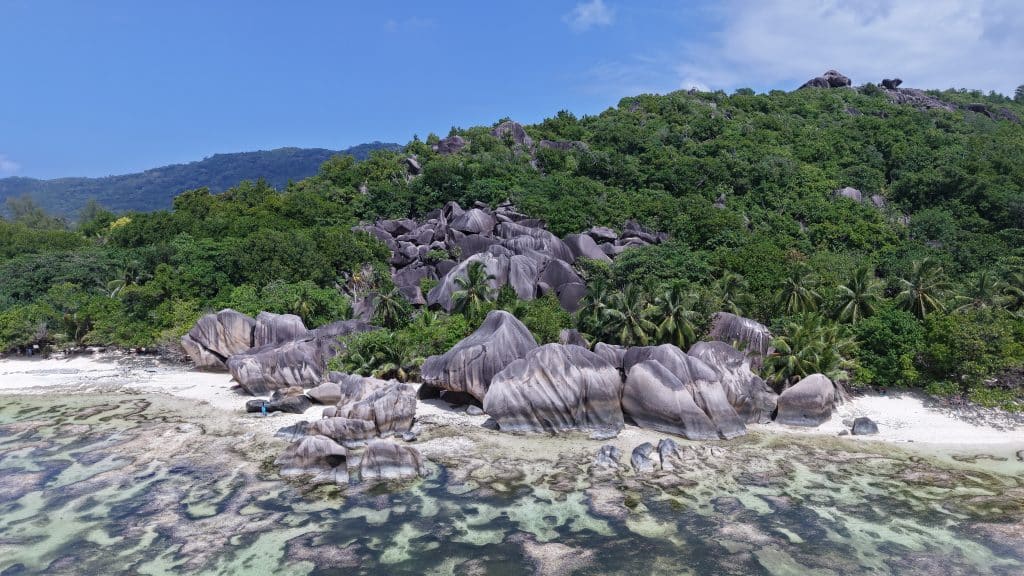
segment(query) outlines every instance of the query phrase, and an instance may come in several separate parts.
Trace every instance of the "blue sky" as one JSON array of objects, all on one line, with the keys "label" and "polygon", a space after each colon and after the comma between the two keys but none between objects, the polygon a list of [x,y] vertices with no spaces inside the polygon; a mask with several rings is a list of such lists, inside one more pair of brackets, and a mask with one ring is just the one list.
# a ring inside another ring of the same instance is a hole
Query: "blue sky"
[{"label": "blue sky", "polygon": [[732,90],[739,87],[790,89],[829,68],[838,68],[859,83],[900,75],[908,86],[977,88],[1008,93],[1024,81],[1024,13],[1017,0],[722,0],[713,2],[593,0],[493,2],[332,1],[138,0],[0,0],[0,176],[99,176],[194,160],[215,153],[291,146],[341,148],[372,140],[407,142],[413,134],[446,133],[450,127],[489,124],[504,116],[532,123],[565,108],[579,114],[598,113],[626,95],[691,87]]}]

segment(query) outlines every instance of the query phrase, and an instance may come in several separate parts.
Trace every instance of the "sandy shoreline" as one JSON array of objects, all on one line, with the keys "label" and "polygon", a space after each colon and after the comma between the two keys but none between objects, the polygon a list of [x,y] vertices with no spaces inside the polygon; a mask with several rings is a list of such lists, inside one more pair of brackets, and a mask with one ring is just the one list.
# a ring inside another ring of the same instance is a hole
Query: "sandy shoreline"
[{"label": "sandy shoreline", "polygon": [[[135,393],[159,393],[203,403],[233,416],[232,420],[246,430],[269,437],[282,427],[301,421],[319,418],[323,407],[316,404],[303,414],[275,414],[269,417],[246,414],[243,405],[251,397],[234,388],[230,374],[197,371],[156,359],[99,354],[95,355],[37,359],[8,358],[0,360],[0,395],[23,394],[40,394],[60,390],[78,393],[120,391]],[[993,412],[995,422],[978,422],[951,411],[929,406],[925,398],[910,391],[881,395],[858,396],[838,407],[831,420],[816,428],[789,427],[776,424],[749,425],[751,432],[776,435],[835,436],[849,427],[843,423],[859,416],[868,416],[878,424],[880,434],[860,437],[844,436],[851,442],[880,442],[921,446],[990,447],[1000,451],[1024,449],[1024,428],[1019,420]],[[436,400],[418,402],[417,421],[435,427],[450,427],[456,430],[480,430],[487,416],[469,416],[459,409],[450,409],[446,403]],[[612,443],[625,447],[665,435],[628,426]]]}]

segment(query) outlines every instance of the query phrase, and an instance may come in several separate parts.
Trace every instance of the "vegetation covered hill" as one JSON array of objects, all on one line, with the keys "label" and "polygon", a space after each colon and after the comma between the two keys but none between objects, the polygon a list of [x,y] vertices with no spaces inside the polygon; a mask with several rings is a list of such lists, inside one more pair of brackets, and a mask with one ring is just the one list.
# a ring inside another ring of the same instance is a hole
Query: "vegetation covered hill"
[{"label": "vegetation covered hill", "polygon": [[[512,133],[494,137],[489,126],[452,131],[469,144],[452,154],[452,140],[413,141],[401,152],[377,151],[365,163],[334,157],[316,175],[278,190],[266,183],[244,183],[216,196],[201,188],[176,197],[172,210],[115,217],[95,208],[76,230],[65,230],[29,207],[0,227],[0,348],[43,342],[152,344],[181,335],[203,312],[230,306],[250,314],[260,310],[298,313],[311,325],[349,315],[353,294],[379,292],[376,321],[390,328],[354,340],[343,363],[350,370],[413,377],[420,358],[448,347],[475,327],[487,310],[500,306],[520,316],[542,341],[556,338],[559,328],[575,327],[594,339],[630,345],[663,342],[689,343],[703,334],[710,313],[726,309],[767,323],[777,336],[763,375],[780,387],[804,374],[822,372],[854,385],[927,387],[934,392],[968,392],[977,400],[1019,407],[1016,388],[1024,372],[1024,151],[1024,104],[976,92],[929,92],[936,108],[870,85],[857,89],[812,89],[764,94],[679,92],[627,98],[602,114],[579,118],[565,111],[525,130],[537,145],[525,144]],[[582,264],[591,290],[580,312],[570,316],[546,299],[518,302],[506,292],[490,293],[471,277],[464,287],[476,304],[452,315],[414,310],[392,291],[385,246],[367,235],[350,231],[359,221],[422,215],[454,199],[463,204],[511,201],[561,235],[599,225],[617,227],[628,217],[672,236],[666,243],[628,251],[610,265]],[[408,155],[416,155],[420,169],[409,172]]]},{"label": "vegetation covered hill", "polygon": [[271,186],[282,188],[292,180],[299,180],[315,174],[322,163],[336,154],[347,154],[361,160],[367,158],[372,151],[380,149],[399,149],[400,145],[375,142],[352,147],[341,152],[324,149],[280,148],[275,150],[213,155],[200,161],[159,167],[139,173],[98,178],[63,178],[50,180],[16,177],[0,179],[0,203],[9,198],[27,196],[50,213],[73,219],[89,201],[93,200],[113,211],[147,211],[170,208],[173,197],[186,190],[205,187],[217,194],[245,180],[265,179]]}]

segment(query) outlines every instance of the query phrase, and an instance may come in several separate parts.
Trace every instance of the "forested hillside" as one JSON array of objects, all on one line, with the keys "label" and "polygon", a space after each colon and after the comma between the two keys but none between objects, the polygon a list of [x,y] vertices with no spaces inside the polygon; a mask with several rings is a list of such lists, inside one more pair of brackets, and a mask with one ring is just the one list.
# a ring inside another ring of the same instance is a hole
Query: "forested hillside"
[{"label": "forested hillside", "polygon": [[[366,162],[334,157],[309,178],[283,186],[246,182],[216,196],[204,188],[178,195],[171,210],[116,216],[94,208],[73,231],[31,209],[21,209],[21,218],[0,224],[0,347],[6,349],[35,342],[143,345],[175,341],[203,312],[229,307],[251,314],[259,310],[296,313],[312,326],[351,315],[351,299],[377,293],[375,321],[390,329],[356,338],[342,362],[352,369],[413,377],[421,357],[444,349],[476,327],[485,312],[499,305],[517,314],[542,340],[557,337],[558,328],[577,328],[592,339],[631,345],[672,341],[687,344],[703,335],[710,314],[724,309],[764,322],[777,337],[763,374],[778,386],[818,371],[853,385],[920,386],[937,393],[968,393],[976,401],[1017,407],[1024,364],[1024,105],[1001,96],[961,91],[920,95],[868,85],[859,89],[816,88],[767,94],[678,92],[627,98],[599,115],[578,118],[565,110],[536,125],[494,136],[490,126],[453,130],[449,138],[410,142],[403,151],[375,151]],[[579,267],[591,290],[578,313],[567,314],[545,297],[527,302],[480,287],[481,278],[467,278],[464,288],[477,302],[450,314],[416,310],[392,290],[387,247],[368,234],[350,230],[360,222],[423,215],[453,200],[462,204],[510,202],[560,236],[599,225],[620,228],[628,218],[670,235],[669,241],[624,252],[611,265],[585,261]]]},{"label": "forested hillside", "polygon": [[147,211],[170,208],[173,197],[186,190],[205,187],[217,194],[245,180],[265,179],[272,187],[283,188],[290,180],[299,180],[315,174],[320,165],[334,155],[347,154],[361,160],[367,158],[372,151],[380,149],[399,149],[399,145],[375,142],[352,147],[340,152],[323,149],[283,148],[267,151],[217,154],[196,162],[159,167],[139,173],[98,178],[64,178],[49,180],[15,177],[0,179],[0,202],[13,198],[27,196],[50,213],[73,220],[85,205],[92,200],[113,211]]}]

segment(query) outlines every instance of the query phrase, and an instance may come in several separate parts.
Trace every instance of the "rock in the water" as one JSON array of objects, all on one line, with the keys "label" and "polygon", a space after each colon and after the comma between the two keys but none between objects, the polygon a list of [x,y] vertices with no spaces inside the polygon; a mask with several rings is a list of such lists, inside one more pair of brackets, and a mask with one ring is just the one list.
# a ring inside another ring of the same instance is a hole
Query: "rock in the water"
[{"label": "rock in the water", "polygon": [[225,362],[230,356],[244,352],[253,347],[253,333],[256,321],[250,317],[231,309],[224,309],[217,313],[204,315],[181,340],[183,347],[197,366],[208,368],[225,368]]},{"label": "rock in the water", "polygon": [[772,334],[767,327],[753,320],[745,318],[726,312],[718,312],[712,316],[709,339],[722,341],[733,345],[752,356],[752,363],[755,368],[759,368],[761,359],[769,354],[771,347]]},{"label": "rock in the water", "polygon": [[798,383],[787,389],[778,397],[777,423],[795,426],[815,427],[825,422],[830,418],[838,397],[836,388],[830,379],[821,374],[813,374],[802,379]]},{"label": "rock in the water", "polygon": [[655,452],[655,448],[650,442],[646,442],[636,447],[632,452],[630,461],[631,465],[637,474],[653,473],[655,469],[651,455]]},{"label": "rock in the water", "polygon": [[868,417],[859,417],[854,420],[851,430],[853,435],[870,435],[877,434],[879,431],[877,424]]},{"label": "rock in the water", "polygon": [[620,467],[620,463],[622,452],[616,447],[612,445],[603,445],[598,451],[594,461],[594,466],[605,468],[617,469]]},{"label": "rock in the water", "polygon": [[599,356],[579,346],[548,344],[532,350],[525,357],[511,363],[493,378],[490,389],[484,399],[484,410],[496,420],[503,431],[516,432],[560,432],[574,430],[585,430],[601,436],[615,435],[623,428],[623,417],[619,402],[623,383],[617,370]]},{"label": "rock in the water", "polygon": [[778,396],[770,388],[765,381],[753,372],[750,365],[750,358],[727,343],[719,341],[711,342],[699,342],[693,345],[689,351],[689,355],[698,358],[716,372],[717,378],[723,389],[729,402],[741,418],[748,423],[768,423],[777,405]]},{"label": "rock in the water", "polygon": [[346,449],[329,438],[322,436],[306,436],[286,448],[275,460],[275,464],[281,468],[280,472],[282,476],[292,476],[321,473],[339,466],[343,467],[347,454]]},{"label": "rock in the water", "polygon": [[523,358],[532,350],[537,348],[537,343],[530,331],[510,313],[500,310],[489,312],[480,328],[444,354],[427,358],[421,369],[421,377],[425,383],[445,390],[469,393],[479,400],[484,401],[493,377],[515,360]]},{"label": "rock in the water", "polygon": [[654,360],[646,360],[631,367],[628,374],[622,396],[622,408],[625,414],[632,418],[641,427],[680,435],[692,440],[711,440],[719,437],[717,428],[705,412],[696,404],[690,391],[671,371],[659,362]]},{"label": "rock in the water", "polygon": [[667,471],[675,470],[676,465],[680,463],[682,458],[682,452],[677,443],[670,438],[665,438],[659,441],[658,448],[658,453],[660,458],[662,470]]},{"label": "rock in the water", "polygon": [[364,482],[392,481],[409,479],[428,475],[428,471],[422,456],[418,450],[412,447],[382,440],[370,441],[361,457],[360,466],[360,478]]}]

